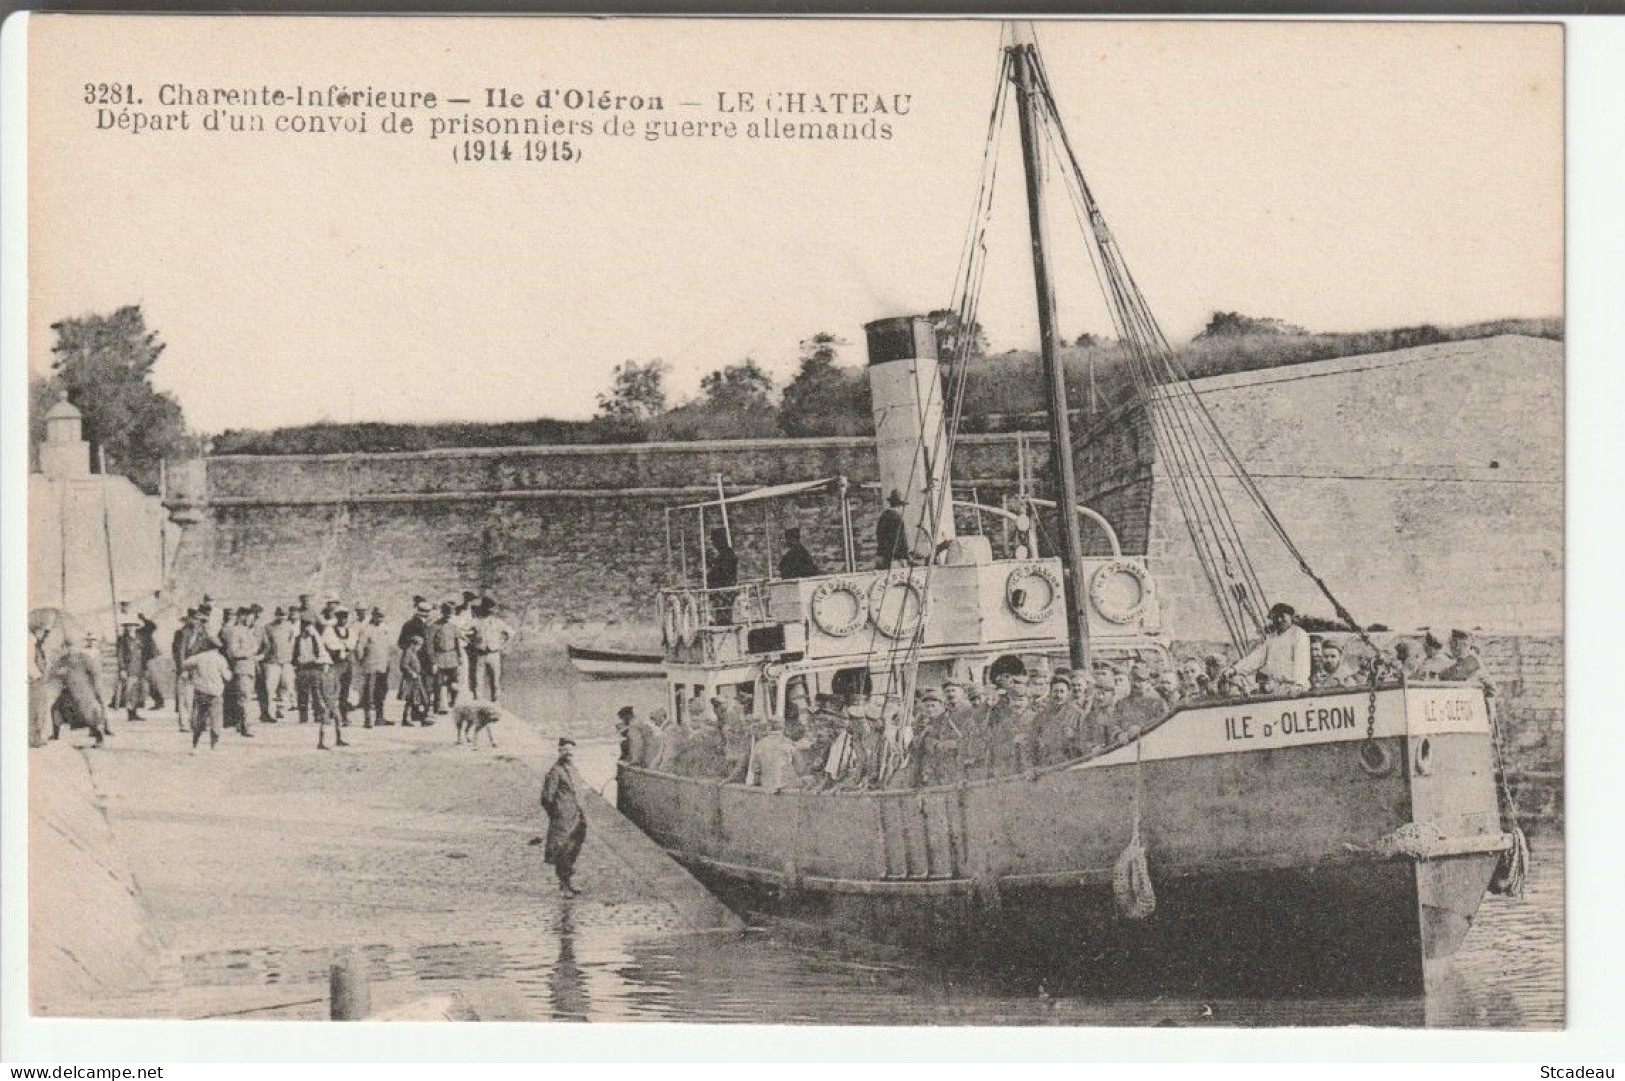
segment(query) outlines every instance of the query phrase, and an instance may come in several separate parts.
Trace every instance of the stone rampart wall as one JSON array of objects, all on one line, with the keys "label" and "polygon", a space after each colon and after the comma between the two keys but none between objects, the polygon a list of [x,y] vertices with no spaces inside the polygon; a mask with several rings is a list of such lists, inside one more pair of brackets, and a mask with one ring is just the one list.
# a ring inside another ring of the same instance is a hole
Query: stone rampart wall
[{"label": "stone rampart wall", "polygon": [[[538,639],[581,632],[624,641],[652,641],[658,590],[683,563],[697,573],[700,545],[691,521],[685,546],[669,533],[666,508],[710,496],[721,473],[729,491],[838,475],[850,479],[858,561],[869,564],[879,503],[873,447],[866,439],[830,438],[328,456],[220,457],[207,460],[203,479],[187,476],[186,531],[173,567],[180,600],[208,591],[223,602],[286,603],[305,591],[404,610],[412,594],[441,597],[467,587],[495,593]],[[1512,710],[1550,738],[1554,723],[1560,737],[1563,550],[1563,346],[1555,341],[1508,336],[1219,377],[1198,383],[1202,399],[1309,560],[1361,621],[1404,630],[1466,626],[1515,644],[1506,664],[1536,673]],[[1166,622],[1180,640],[1219,640],[1225,635],[1144,409],[1133,407],[1074,426],[1082,498],[1112,522],[1127,552],[1148,555]],[[736,508],[731,518],[744,575],[759,575],[770,564],[783,526],[796,523],[825,568],[841,564],[840,516],[832,497],[808,496],[765,517],[763,507]],[[956,451],[955,483],[994,505],[1026,475],[1047,491],[1048,439],[1034,434],[965,436]],[[1256,513],[1242,508],[1236,522],[1267,594],[1318,616],[1333,612]],[[1104,536],[1091,527],[1084,536],[1091,555],[1108,551]]]}]

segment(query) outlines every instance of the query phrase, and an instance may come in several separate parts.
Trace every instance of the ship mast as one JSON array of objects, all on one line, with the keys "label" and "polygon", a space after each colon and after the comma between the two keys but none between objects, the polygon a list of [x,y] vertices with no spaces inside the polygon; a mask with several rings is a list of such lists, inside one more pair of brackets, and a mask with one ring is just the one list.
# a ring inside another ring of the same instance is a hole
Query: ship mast
[{"label": "ship mast", "polygon": [[1024,43],[1008,46],[1011,76],[1019,98],[1019,118],[1030,226],[1041,350],[1050,423],[1051,461],[1061,535],[1071,663],[1075,671],[1088,672],[1090,663],[1087,612],[1087,586],[1083,569],[1083,550],[1076,509],[1078,503],[1064,367],[1058,357],[1053,282],[1050,276],[1045,249],[1046,231],[1041,170],[1040,124],[1042,120],[1040,94],[1035,75],[1034,44]]}]

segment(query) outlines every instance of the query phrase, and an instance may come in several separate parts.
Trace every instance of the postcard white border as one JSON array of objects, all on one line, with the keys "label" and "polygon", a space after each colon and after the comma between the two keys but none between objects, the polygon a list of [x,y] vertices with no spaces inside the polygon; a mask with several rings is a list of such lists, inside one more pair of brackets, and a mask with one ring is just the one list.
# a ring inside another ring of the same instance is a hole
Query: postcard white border
[{"label": "postcard white border", "polygon": [[[1625,20],[1596,17],[1541,18],[1567,27],[1567,597],[1567,840],[1568,1029],[1561,1033],[1471,1031],[1236,1029],[785,1028],[761,1026],[515,1024],[350,1026],[282,1023],[35,1020],[27,1016],[26,763],[26,689],[19,638],[26,612],[26,101],[26,13],[7,19],[0,45],[0,225],[3,229],[0,293],[0,444],[4,449],[0,520],[4,652],[0,656],[0,828],[3,839],[0,956],[0,1057],[7,1062],[118,1062],[128,1065],[197,1062],[506,1062],[530,1060],[843,1060],[1181,1062],[1292,1061],[1603,1064],[1625,1057],[1619,1011],[1625,962],[1619,915],[1625,884],[1619,829],[1625,822],[1625,725],[1620,721],[1618,664],[1611,638],[1625,613],[1621,430],[1625,413],[1625,197],[1625,123]],[[311,1077],[339,1077],[340,1067],[310,1070]],[[1507,1076],[1539,1077],[1533,1064]],[[1400,17],[1361,21],[1438,21]],[[358,1076],[386,1076],[383,1067]],[[176,1076],[207,1076],[182,1068]]]}]

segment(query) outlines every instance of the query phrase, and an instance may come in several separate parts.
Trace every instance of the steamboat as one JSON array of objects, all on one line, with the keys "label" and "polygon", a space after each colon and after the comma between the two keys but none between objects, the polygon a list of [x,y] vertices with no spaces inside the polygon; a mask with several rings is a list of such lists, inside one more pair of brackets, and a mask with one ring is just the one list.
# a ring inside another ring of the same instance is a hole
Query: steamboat
[{"label": "steamboat", "polygon": [[[1491,706],[1482,686],[1410,680],[1378,664],[1368,684],[1178,701],[1161,717],[1066,760],[1008,775],[916,787],[880,784],[853,791],[777,790],[620,764],[618,806],[637,825],[735,907],[817,924],[843,934],[998,964],[1032,962],[1115,980],[1238,978],[1246,989],[1317,986],[1359,992],[1420,993],[1432,968],[1460,945],[1488,886],[1514,884],[1526,851],[1504,795]],[[1026,494],[987,506],[954,487],[951,466],[969,344],[922,317],[882,319],[866,329],[881,492],[900,492],[912,559],[868,570],[857,557],[848,481],[838,477],[728,494],[673,510],[700,527],[697,551],[679,529],[677,584],[661,594],[667,710],[674,719],[715,694],[743,700],[758,719],[784,719],[798,695],[869,696],[894,705],[906,725],[917,691],[953,680],[982,684],[997,670],[1042,670],[1055,658],[1086,672],[1097,659],[1168,658],[1171,644],[1145,557],[1124,553],[1107,519],[1077,502],[1065,384],[1057,352],[1041,166],[1056,166],[1099,274],[1164,466],[1237,652],[1261,636],[1269,601],[1241,546],[1232,502],[1254,508],[1356,636],[1377,649],[1300,554],[1201,403],[1149,312],[1071,150],[1035,43],[1006,34],[989,148],[1013,107],[1019,119],[1051,437],[1049,505]],[[827,495],[840,515],[840,571],[784,580],[769,573],[707,590],[704,541],[708,528],[731,529],[759,508],[768,551],[775,522]],[[983,188],[954,299],[958,328],[974,327],[994,167],[984,161]]]}]

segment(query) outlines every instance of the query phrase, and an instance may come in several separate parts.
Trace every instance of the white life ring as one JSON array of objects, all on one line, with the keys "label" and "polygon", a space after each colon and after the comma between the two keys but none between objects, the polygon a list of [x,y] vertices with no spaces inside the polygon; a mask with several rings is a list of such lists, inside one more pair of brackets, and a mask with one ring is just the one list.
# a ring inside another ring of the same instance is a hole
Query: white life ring
[{"label": "white life ring", "polygon": [[678,630],[677,641],[679,646],[688,646],[695,640],[700,624],[698,603],[693,593],[682,593],[679,598],[677,624]]},{"label": "white life ring", "polygon": [[679,613],[679,597],[673,593],[662,596],[662,644],[669,647],[682,644],[680,637],[681,631]]},{"label": "white life ring", "polygon": [[[1018,618],[1029,623],[1040,623],[1047,619],[1055,605],[1065,594],[1061,577],[1046,563],[1028,563],[1013,569],[1007,578],[1006,587],[1006,603]],[[1041,600],[1034,600],[1032,590],[1024,585],[1031,580],[1041,581],[1046,587],[1045,594]],[[1017,593],[1023,594],[1018,603]]]},{"label": "white life ring", "polygon": [[[836,637],[846,637],[865,624],[870,615],[869,600],[860,584],[849,578],[833,578],[819,584],[809,601],[809,612],[814,623],[823,633]],[[838,601],[832,599],[838,594],[846,599],[851,611],[841,612],[837,607]]]},{"label": "white life ring", "polygon": [[[1089,587],[1090,600],[1096,611],[1108,621],[1119,624],[1132,623],[1143,616],[1151,599],[1152,591],[1151,581],[1144,567],[1139,563],[1123,559],[1114,559],[1099,566],[1091,577]],[[1134,595],[1131,599],[1121,596],[1124,580],[1131,580],[1131,587]]]},{"label": "white life ring", "polygon": [[[889,637],[900,639],[912,638],[924,621],[927,597],[923,585],[910,568],[896,568],[877,578],[869,589],[868,604],[870,618],[878,630]],[[886,598],[895,588],[900,588],[901,598],[892,611],[887,611]],[[913,600],[911,615],[909,600],[911,596]]]}]

